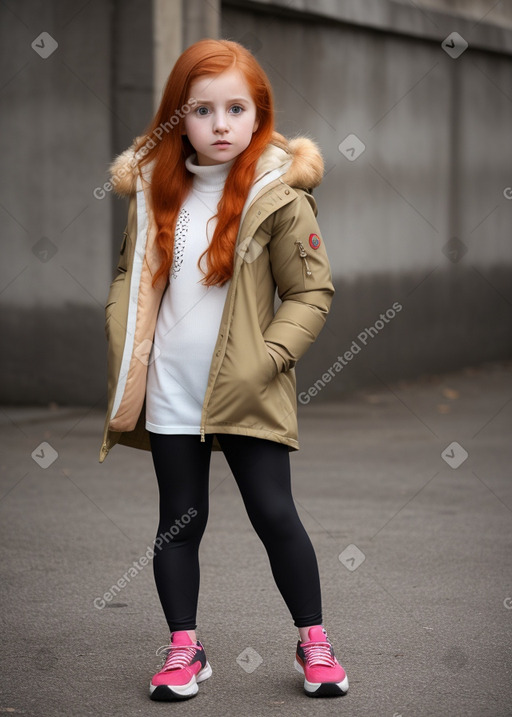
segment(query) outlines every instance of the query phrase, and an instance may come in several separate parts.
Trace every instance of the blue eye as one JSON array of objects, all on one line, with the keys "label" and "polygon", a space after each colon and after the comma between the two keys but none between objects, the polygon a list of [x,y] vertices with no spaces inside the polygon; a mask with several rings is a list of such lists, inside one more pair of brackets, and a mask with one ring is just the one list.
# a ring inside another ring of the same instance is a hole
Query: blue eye
[{"label": "blue eye", "polygon": [[240,114],[245,110],[239,105],[234,105],[233,107],[232,105],[231,112],[234,114]]},{"label": "blue eye", "polygon": [[[197,108],[196,109],[196,113],[200,116],[204,116],[208,114],[209,113],[209,109],[205,106],[201,106]],[[204,109],[204,113],[203,111]]]}]

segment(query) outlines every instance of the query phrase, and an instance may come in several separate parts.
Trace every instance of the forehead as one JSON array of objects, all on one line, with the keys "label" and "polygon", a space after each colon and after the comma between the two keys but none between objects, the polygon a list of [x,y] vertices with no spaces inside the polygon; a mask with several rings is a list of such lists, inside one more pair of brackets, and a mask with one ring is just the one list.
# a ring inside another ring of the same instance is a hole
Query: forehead
[{"label": "forehead", "polygon": [[251,98],[250,90],[241,71],[232,68],[217,75],[206,75],[198,78],[191,84],[190,91],[191,95],[201,100],[217,100],[222,97],[228,99],[240,98],[245,97],[249,99]]}]

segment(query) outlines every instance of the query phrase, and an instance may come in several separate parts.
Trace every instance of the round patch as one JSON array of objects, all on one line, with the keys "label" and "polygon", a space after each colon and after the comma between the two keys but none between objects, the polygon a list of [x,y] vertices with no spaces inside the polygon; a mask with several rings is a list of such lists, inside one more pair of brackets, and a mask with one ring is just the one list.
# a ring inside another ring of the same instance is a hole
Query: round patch
[{"label": "round patch", "polygon": [[321,243],[320,237],[316,234],[310,234],[309,239],[309,243],[312,249],[314,249],[314,250],[318,249]]}]

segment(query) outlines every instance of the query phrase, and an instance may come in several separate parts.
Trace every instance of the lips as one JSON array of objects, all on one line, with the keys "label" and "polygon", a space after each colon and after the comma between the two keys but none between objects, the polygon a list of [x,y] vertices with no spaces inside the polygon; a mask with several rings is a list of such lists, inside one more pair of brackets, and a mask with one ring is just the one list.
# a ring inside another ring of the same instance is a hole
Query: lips
[{"label": "lips", "polygon": [[218,141],[214,143],[213,146],[230,146],[231,144],[230,142],[224,141]]}]

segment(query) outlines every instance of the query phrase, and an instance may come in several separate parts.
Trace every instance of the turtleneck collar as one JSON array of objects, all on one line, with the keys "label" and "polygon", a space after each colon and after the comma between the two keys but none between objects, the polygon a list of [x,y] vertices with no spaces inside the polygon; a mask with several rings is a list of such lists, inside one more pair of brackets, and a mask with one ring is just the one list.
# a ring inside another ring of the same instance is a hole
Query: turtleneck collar
[{"label": "turtleneck collar", "polygon": [[194,176],[194,189],[204,192],[218,192],[224,189],[225,181],[235,160],[215,165],[201,165],[197,164],[197,156],[194,152],[185,161],[186,167]]}]

